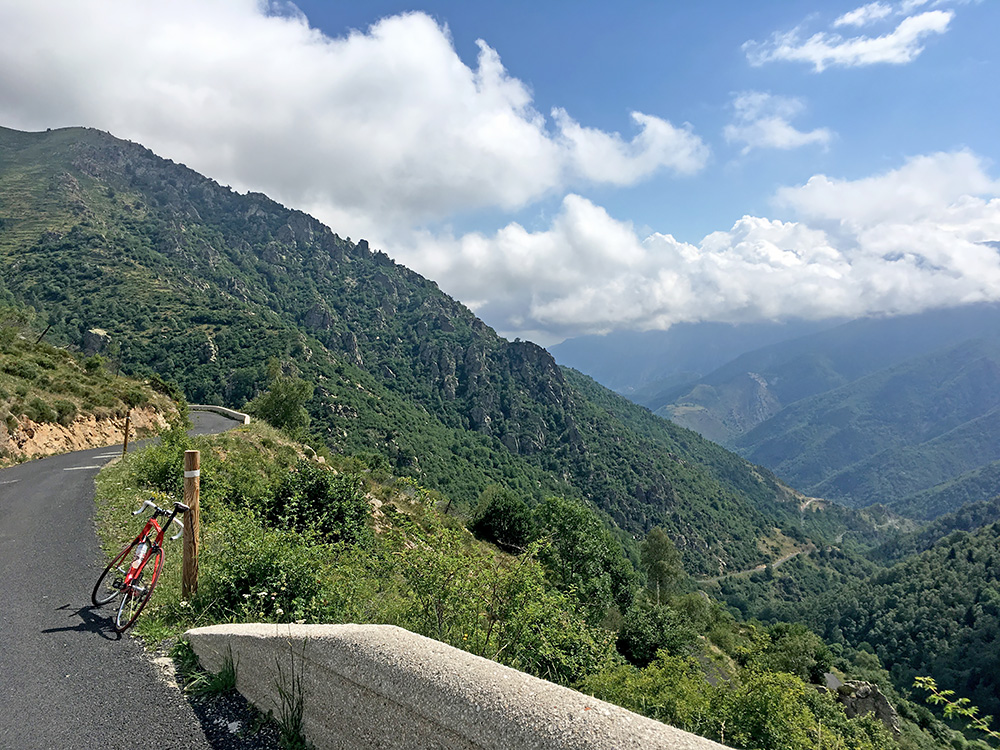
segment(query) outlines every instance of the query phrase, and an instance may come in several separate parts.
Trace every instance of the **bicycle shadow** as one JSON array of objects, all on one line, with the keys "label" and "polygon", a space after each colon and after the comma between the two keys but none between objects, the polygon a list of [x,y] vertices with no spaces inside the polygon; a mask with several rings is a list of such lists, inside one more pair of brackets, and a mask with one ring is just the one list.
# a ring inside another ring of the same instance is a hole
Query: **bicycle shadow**
[{"label": "bicycle shadow", "polygon": [[[99,615],[96,607],[87,605],[69,613],[68,617],[76,616],[80,618],[80,623],[63,627],[43,629],[41,633],[79,632],[96,634],[108,640],[120,640],[122,635],[114,630],[112,619],[108,616]],[[68,610],[71,606],[67,604],[56,608],[56,611]]]}]

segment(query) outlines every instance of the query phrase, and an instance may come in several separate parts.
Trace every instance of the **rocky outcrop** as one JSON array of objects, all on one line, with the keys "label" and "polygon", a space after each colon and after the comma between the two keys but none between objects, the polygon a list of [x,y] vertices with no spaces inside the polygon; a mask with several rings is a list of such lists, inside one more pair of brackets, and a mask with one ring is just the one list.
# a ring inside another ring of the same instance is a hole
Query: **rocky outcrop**
[{"label": "rocky outcrop", "polygon": [[85,332],[83,338],[83,350],[85,354],[90,355],[98,354],[106,349],[111,344],[111,337],[105,330],[94,328]]},{"label": "rocky outcrop", "polygon": [[305,325],[310,328],[318,330],[331,330],[333,323],[333,319],[331,313],[324,307],[317,302],[306,314],[304,320]]},{"label": "rocky outcrop", "polygon": [[839,703],[843,705],[848,718],[852,718],[872,714],[897,738],[900,734],[900,727],[898,714],[877,685],[863,681],[849,681],[842,683],[832,675],[827,675],[827,687],[817,687],[822,692],[830,692]]}]

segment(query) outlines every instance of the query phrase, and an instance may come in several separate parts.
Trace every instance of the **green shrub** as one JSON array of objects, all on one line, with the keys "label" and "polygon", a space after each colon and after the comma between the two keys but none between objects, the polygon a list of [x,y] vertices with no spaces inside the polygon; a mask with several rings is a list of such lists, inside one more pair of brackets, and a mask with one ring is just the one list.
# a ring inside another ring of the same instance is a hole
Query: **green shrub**
[{"label": "green shrub", "polygon": [[161,434],[160,442],[145,449],[131,458],[130,467],[138,485],[157,491],[172,495],[179,496],[183,493],[183,477],[184,453],[191,445],[190,438],[186,435],[183,425],[176,425]]},{"label": "green shrub", "polygon": [[30,362],[23,359],[15,359],[6,363],[3,368],[4,372],[19,378],[30,381],[34,381],[39,376],[40,372],[38,368]]},{"label": "green shrub", "polygon": [[57,368],[57,363],[53,360],[51,356],[42,355],[38,355],[34,358],[34,362],[41,368],[47,370],[53,370]]},{"label": "green shrub", "polygon": [[610,632],[589,626],[576,612],[570,596],[549,587],[534,544],[516,560],[476,544],[461,530],[438,527],[425,535],[413,528],[408,535],[396,530],[382,535],[391,550],[411,605],[400,616],[404,627],[468,651],[558,683],[570,685],[615,660]]},{"label": "green shrub", "polygon": [[304,406],[312,398],[314,390],[313,384],[299,377],[287,376],[281,372],[280,364],[274,359],[269,366],[270,373],[269,390],[252,399],[245,407],[248,412],[262,419],[277,428],[292,431],[303,429],[309,425],[310,417]]},{"label": "green shrub", "polygon": [[135,387],[130,387],[121,392],[118,397],[129,407],[137,407],[148,403],[148,396],[142,389]]},{"label": "green shrub", "polygon": [[479,503],[469,528],[477,538],[495,544],[505,551],[514,553],[523,551],[534,535],[534,525],[531,511],[525,501],[507,489],[494,485],[486,488],[480,497]]},{"label": "green shrub", "polygon": [[153,390],[167,396],[176,402],[180,402],[184,400],[184,394],[182,389],[174,381],[166,380],[154,373],[149,379],[148,383]]},{"label": "green shrub", "polygon": [[694,657],[676,657],[662,653],[644,670],[629,666],[619,666],[588,676],[579,687],[586,693],[684,730],[711,737],[718,737],[718,721],[713,712],[713,703],[719,690],[706,681],[702,668]]},{"label": "green shrub", "polygon": [[36,396],[28,400],[24,407],[24,415],[29,419],[37,423],[48,422],[55,422],[58,416],[56,412],[50,405],[40,398]]},{"label": "green shrub", "polygon": [[239,514],[222,514],[212,527],[211,544],[206,544],[201,567],[202,601],[209,602],[209,607],[225,619],[262,620],[289,622],[300,619],[308,619],[320,609],[321,580],[324,550],[320,547],[311,547],[294,531],[269,528],[251,513],[245,511]]},{"label": "green shrub", "polygon": [[665,650],[672,655],[677,655],[696,640],[697,635],[680,613],[664,604],[649,607],[634,606],[627,612],[623,623],[618,633],[616,644],[618,651],[632,664],[643,667],[652,662],[658,651]]},{"label": "green shrub", "polygon": [[53,406],[57,415],[57,419],[58,423],[64,426],[69,426],[73,421],[77,414],[77,408],[75,404],[66,400],[58,399],[53,402]]},{"label": "green shrub", "polygon": [[307,461],[301,461],[287,473],[264,510],[264,520],[274,526],[304,532],[309,531],[317,534],[326,541],[352,544],[370,542],[373,535],[368,524],[371,509],[363,491],[363,482],[360,476],[337,473],[319,464]]}]

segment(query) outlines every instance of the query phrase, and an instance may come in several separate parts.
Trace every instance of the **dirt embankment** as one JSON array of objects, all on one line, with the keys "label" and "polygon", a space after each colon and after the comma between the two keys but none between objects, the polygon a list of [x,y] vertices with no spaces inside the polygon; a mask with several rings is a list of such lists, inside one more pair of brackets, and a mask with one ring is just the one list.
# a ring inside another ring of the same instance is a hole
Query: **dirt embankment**
[{"label": "dirt embankment", "polygon": [[[52,423],[37,423],[22,417],[17,426],[10,432],[4,423],[0,420],[0,467],[23,460],[72,451],[119,444],[123,441],[124,418],[97,418],[93,416],[79,417],[68,426]],[[159,432],[167,427],[167,421],[164,415],[150,407],[132,409],[130,423],[130,440],[142,438]]]}]

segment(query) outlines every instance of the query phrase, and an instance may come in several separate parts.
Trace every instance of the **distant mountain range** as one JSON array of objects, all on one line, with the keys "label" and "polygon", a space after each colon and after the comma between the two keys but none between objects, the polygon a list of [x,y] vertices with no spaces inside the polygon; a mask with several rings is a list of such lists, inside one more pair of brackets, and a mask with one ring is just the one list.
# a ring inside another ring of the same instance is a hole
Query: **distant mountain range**
[{"label": "distant mountain range", "polygon": [[[896,317],[863,319],[747,351],[690,383],[647,383],[628,395],[658,414],[736,450],[750,460],[770,468],[802,492],[858,506],[880,503],[917,518],[933,517],[1000,492],[1000,408],[1000,306],[981,304]],[[706,328],[710,348],[717,351],[720,339]],[[659,362],[659,353],[649,353],[649,362]]]},{"label": "distant mountain range", "polygon": [[645,405],[656,400],[664,393],[694,382],[740,355],[767,346],[834,327],[841,321],[799,321],[776,323],[769,322],[739,325],[720,323],[679,323],[666,331],[618,332],[604,336],[592,335],[569,339],[548,349],[559,363],[586,373],[604,385]]}]

